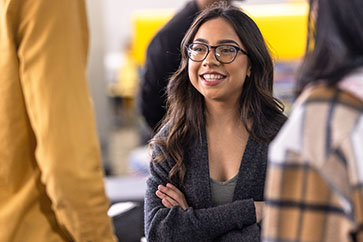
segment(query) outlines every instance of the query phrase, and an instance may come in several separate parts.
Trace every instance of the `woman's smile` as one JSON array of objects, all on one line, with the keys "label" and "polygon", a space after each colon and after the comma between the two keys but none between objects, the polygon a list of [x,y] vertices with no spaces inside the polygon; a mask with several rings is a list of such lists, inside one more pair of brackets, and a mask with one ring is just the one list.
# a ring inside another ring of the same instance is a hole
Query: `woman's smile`
[{"label": "woman's smile", "polygon": [[206,72],[200,75],[200,76],[202,84],[206,85],[207,86],[216,86],[221,83],[225,80],[227,76],[224,75],[217,72]]}]

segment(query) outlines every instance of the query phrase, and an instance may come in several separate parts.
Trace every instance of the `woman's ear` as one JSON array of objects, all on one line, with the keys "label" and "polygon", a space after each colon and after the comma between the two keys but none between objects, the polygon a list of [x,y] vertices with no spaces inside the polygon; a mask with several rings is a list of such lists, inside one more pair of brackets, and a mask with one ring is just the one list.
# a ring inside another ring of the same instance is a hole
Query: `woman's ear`
[{"label": "woman's ear", "polygon": [[246,74],[249,78],[251,74],[251,66],[249,66]]}]

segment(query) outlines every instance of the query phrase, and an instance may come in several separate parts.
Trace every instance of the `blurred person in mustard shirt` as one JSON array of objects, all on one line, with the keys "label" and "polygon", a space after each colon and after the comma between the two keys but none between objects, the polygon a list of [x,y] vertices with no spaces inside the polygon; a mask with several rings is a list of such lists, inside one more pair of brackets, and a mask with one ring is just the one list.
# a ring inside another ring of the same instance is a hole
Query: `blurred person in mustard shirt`
[{"label": "blurred person in mustard shirt", "polygon": [[64,0],[60,1],[42,0],[0,0],[0,163],[0,242],[41,242],[74,241],[101,242],[116,241],[110,219],[106,216],[109,202],[105,195],[99,145],[96,134],[94,118],[85,76],[88,45],[88,28],[84,0]]}]

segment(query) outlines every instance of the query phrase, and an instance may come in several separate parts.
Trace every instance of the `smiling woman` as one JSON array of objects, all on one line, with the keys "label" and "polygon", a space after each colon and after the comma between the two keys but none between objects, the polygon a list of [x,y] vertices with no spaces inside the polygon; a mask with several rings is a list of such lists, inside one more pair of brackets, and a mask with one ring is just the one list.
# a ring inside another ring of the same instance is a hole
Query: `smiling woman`
[{"label": "smiling woman", "polygon": [[[251,68],[248,62],[248,57],[245,50],[238,52],[244,48],[236,32],[228,21],[221,17],[205,22],[199,29],[194,38],[193,43],[189,45],[188,51],[189,61],[189,77],[192,84],[204,97],[207,109],[211,109],[215,105],[214,100],[220,100],[215,104],[220,105],[223,101],[225,107],[227,105],[237,111],[239,98],[242,92],[245,79],[251,74]],[[194,54],[191,59],[191,53],[196,52],[195,50],[191,52],[190,47],[196,45],[204,46],[206,51],[199,51],[203,57],[196,61]],[[210,48],[214,48],[214,53],[209,51]],[[210,47],[206,43],[216,45]],[[221,43],[228,43],[228,45]]]},{"label": "smiling woman", "polygon": [[170,80],[168,88],[168,112],[159,131],[152,140],[153,158],[150,167],[151,175],[147,182],[147,190],[145,200],[145,233],[148,241],[259,241],[260,235],[259,224],[264,205],[263,196],[268,145],[286,119],[280,102],[272,97],[273,73],[272,61],[260,31],[254,22],[239,9],[222,4],[206,10],[197,17],[181,43],[182,57],[180,67]]}]

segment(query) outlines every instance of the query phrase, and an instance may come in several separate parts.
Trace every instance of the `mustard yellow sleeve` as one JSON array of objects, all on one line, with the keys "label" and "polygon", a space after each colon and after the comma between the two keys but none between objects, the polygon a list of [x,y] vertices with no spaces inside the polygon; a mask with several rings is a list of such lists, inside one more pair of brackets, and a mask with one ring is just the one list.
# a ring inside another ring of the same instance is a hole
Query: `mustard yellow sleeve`
[{"label": "mustard yellow sleeve", "polygon": [[59,223],[71,234],[76,241],[116,241],[110,219],[107,215],[109,203],[104,191],[103,172],[101,167],[99,145],[95,129],[95,123],[85,75],[87,61],[88,39],[88,30],[85,4],[83,0],[63,0],[59,1],[45,0],[15,0],[9,2],[13,5],[16,29],[15,41],[17,45],[20,77],[27,111],[36,140],[36,159],[41,172],[41,179],[44,184]]}]

